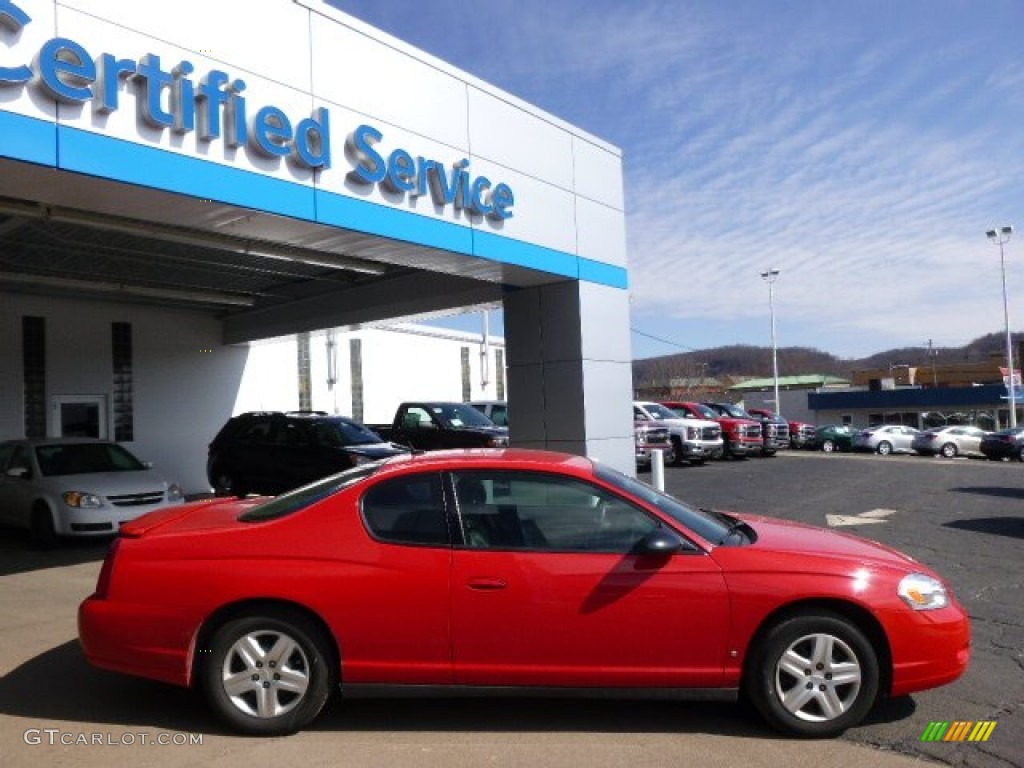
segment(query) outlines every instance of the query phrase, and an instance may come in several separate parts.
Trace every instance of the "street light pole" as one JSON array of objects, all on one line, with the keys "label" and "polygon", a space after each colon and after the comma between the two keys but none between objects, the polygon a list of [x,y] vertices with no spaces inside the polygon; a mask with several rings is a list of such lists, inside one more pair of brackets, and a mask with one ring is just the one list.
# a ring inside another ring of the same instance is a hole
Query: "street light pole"
[{"label": "street light pole", "polygon": [[777,355],[776,329],[774,307],[774,283],[780,274],[780,270],[773,268],[760,274],[769,287],[770,314],[771,320],[771,332],[772,354],[774,401],[774,411],[777,417],[781,415],[781,405],[779,397],[779,381]]},{"label": "street light pole", "polygon": [[1007,296],[1004,246],[1010,239],[1014,229],[1011,225],[1001,227],[998,231],[994,229],[988,231],[986,235],[992,242],[998,245],[1000,254],[1003,303],[1006,340],[1006,352],[1008,375],[1009,420],[1011,428],[1015,428],[1017,424],[1016,413],[1016,386],[1014,374],[1014,365]]}]

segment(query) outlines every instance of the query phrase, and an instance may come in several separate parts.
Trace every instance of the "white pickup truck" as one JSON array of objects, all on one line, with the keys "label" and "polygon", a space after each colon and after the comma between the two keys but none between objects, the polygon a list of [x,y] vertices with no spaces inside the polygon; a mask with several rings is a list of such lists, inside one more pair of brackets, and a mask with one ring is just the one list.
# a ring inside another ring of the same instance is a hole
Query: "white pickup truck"
[{"label": "white pickup truck", "polygon": [[723,455],[723,440],[720,426],[717,422],[686,418],[680,418],[675,412],[656,402],[635,401],[633,405],[634,419],[637,423],[644,422],[654,422],[669,429],[674,449],[674,464],[680,464],[685,461],[695,464],[702,464],[709,459],[717,459]]}]

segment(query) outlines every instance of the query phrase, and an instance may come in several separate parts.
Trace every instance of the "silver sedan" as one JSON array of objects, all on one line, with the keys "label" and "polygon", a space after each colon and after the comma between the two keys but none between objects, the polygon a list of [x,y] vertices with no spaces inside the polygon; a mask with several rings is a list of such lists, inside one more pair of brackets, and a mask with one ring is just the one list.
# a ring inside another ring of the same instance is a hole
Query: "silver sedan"
[{"label": "silver sedan", "polygon": [[84,439],[26,439],[0,443],[0,523],[30,530],[33,540],[40,546],[51,546],[58,536],[91,536],[115,534],[122,523],[153,510],[183,502],[182,494],[177,484],[169,483],[150,467],[117,443]]},{"label": "silver sedan", "polygon": [[980,440],[988,433],[977,427],[961,425],[934,428],[919,433],[913,440],[912,447],[915,452],[922,455],[941,455],[947,458],[951,458],[961,454],[980,454]]},{"label": "silver sedan", "polygon": [[868,450],[883,455],[888,455],[894,453],[909,453],[913,451],[912,441],[920,433],[916,428],[900,425],[877,425],[860,431],[855,434],[853,440],[853,449],[858,450]]}]

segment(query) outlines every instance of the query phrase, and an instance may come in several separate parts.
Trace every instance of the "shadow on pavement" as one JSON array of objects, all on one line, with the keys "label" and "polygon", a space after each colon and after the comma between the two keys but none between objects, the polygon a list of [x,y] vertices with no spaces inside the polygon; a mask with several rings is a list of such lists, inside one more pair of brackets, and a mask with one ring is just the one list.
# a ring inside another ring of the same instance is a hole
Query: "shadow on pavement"
[{"label": "shadow on pavement", "polygon": [[0,528],[0,576],[83,563],[102,561],[114,537],[102,537],[83,539],[62,539],[54,548],[47,550],[37,549],[30,540],[27,531],[10,528]]},{"label": "shadow on pavement", "polygon": [[964,487],[953,487],[948,490],[954,492],[990,496],[1003,498],[1018,499],[1024,499],[1024,488],[1016,488],[997,486],[966,486]]},{"label": "shadow on pavement", "polygon": [[976,518],[964,520],[955,520],[942,524],[946,527],[982,533],[1018,538],[1024,538],[1024,517],[988,517],[986,518]]},{"label": "shadow on pavement", "polygon": [[[739,703],[594,699],[512,698],[436,698],[342,699],[335,696],[321,717],[306,730],[324,731],[407,732],[519,732],[699,733],[752,738],[787,738],[767,728],[749,708]],[[155,727],[170,731],[232,735],[210,711],[197,692],[92,668],[86,661],[76,641],[70,641],[34,657],[0,679],[0,714],[37,721],[41,728],[59,722]],[[909,697],[878,706],[866,722],[888,721],[909,717],[915,708]]]}]

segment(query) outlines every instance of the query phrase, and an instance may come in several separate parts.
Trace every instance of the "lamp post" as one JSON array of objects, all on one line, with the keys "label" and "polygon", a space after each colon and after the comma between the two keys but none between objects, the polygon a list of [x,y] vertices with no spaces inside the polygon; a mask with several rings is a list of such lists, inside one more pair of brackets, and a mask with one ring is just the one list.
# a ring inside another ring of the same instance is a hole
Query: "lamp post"
[{"label": "lamp post", "polygon": [[1007,296],[1004,246],[1010,239],[1014,228],[1010,225],[1005,225],[998,230],[994,229],[987,231],[986,235],[993,243],[998,245],[1000,254],[1003,303],[1006,340],[1006,352],[1008,375],[1009,420],[1011,429],[1017,426],[1016,411],[1016,384],[1014,378],[1014,366]]},{"label": "lamp post", "polygon": [[761,277],[769,285],[769,294],[771,325],[772,359],[773,373],[774,405],[774,411],[777,417],[781,415],[781,404],[779,398],[779,383],[777,353],[776,330],[774,307],[774,284],[780,273],[780,269],[770,268],[769,270],[761,273]]}]

